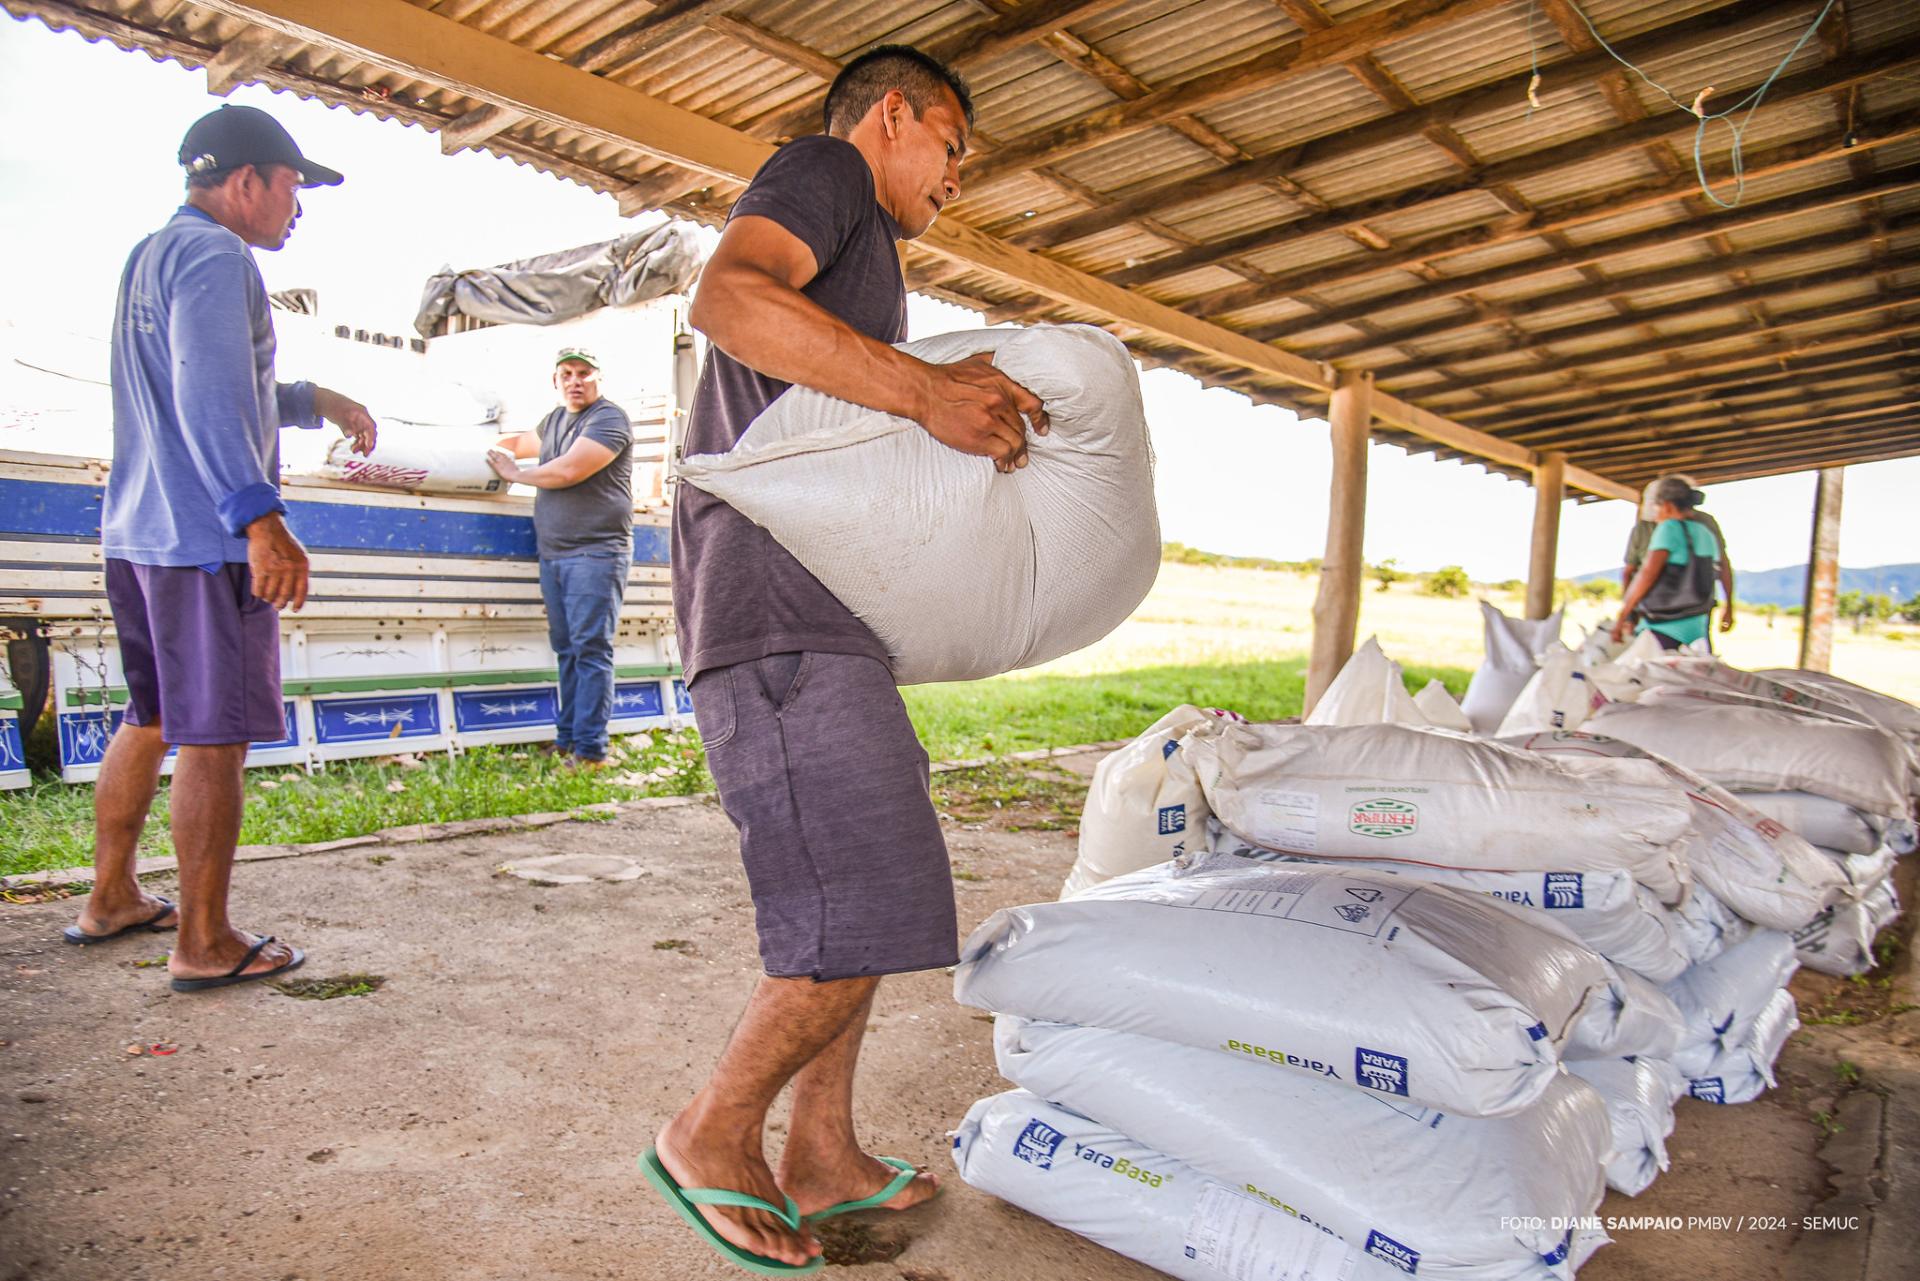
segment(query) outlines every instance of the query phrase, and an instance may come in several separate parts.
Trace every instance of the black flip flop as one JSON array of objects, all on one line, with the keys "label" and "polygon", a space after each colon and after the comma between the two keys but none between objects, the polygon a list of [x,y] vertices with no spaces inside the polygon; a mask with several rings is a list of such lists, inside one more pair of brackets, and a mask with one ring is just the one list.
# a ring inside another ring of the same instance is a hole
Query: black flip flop
[{"label": "black flip flop", "polygon": [[172,990],[184,992],[205,990],[271,978],[298,968],[305,960],[305,953],[297,948],[291,949],[291,956],[288,961],[270,970],[254,973],[243,973],[266,946],[275,941],[274,936],[264,936],[252,947],[238,965],[225,976],[196,979],[172,978],[171,983]]},{"label": "black flip flop", "polygon": [[63,938],[68,944],[89,945],[109,941],[138,931],[161,932],[175,927],[157,925],[160,920],[176,910],[175,905],[166,899],[155,896],[162,905],[161,910],[146,920],[128,925],[112,933],[96,935],[82,930],[76,925],[67,927],[63,930]]}]

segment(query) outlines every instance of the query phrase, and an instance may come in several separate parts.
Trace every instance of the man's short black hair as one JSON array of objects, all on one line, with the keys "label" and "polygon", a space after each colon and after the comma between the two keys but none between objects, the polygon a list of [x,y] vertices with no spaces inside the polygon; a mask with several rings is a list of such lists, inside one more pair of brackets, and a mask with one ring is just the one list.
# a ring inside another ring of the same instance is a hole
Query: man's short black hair
[{"label": "man's short black hair", "polygon": [[943,88],[951,91],[959,104],[970,129],[974,121],[974,109],[969,89],[959,74],[932,56],[910,46],[891,44],[876,46],[852,60],[836,76],[825,99],[824,122],[827,133],[844,136],[891,90],[901,90],[918,120],[940,100]]}]

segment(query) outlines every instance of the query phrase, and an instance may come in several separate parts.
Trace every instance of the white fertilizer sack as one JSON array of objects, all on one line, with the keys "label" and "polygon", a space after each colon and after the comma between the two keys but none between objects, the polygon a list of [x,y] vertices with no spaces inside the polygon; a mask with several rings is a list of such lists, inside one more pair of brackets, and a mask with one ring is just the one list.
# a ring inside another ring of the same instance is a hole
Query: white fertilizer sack
[{"label": "white fertilizer sack", "polygon": [[[1342,862],[1339,866],[1360,866],[1488,896],[1518,907],[1534,909],[1567,927],[1579,940],[1609,960],[1659,982],[1675,977],[1694,961],[1679,916],[1624,870],[1593,871],[1491,872],[1383,862]],[[1212,818],[1207,823],[1208,851],[1214,855],[1258,861],[1288,861],[1300,857],[1257,849],[1231,833]]]},{"label": "white fertilizer sack", "polygon": [[1804,716],[1789,710],[1727,704],[1700,697],[1684,688],[1648,692],[1638,703],[1611,703],[1595,711],[1587,726],[1592,732],[1624,740],[1668,759],[1734,791],[1805,791],[1832,798],[1871,815],[1898,815],[1905,812],[1908,764],[1901,742],[1885,730]]},{"label": "white fertilizer sack", "polygon": [[1850,899],[1826,909],[1810,923],[1792,934],[1796,959],[1807,968],[1834,976],[1847,977],[1864,973],[1873,967],[1872,942],[1877,929],[1866,901]]},{"label": "white fertilizer sack", "polygon": [[1049,435],[1030,437],[1030,466],[1002,476],[989,459],[951,450],[911,421],[861,408],[801,387],[790,388],[751,424],[731,452],[685,458],[678,474],[763,526],[880,638],[901,684],[981,678],[1044,662],[1097,641],[1131,613],[1153,584],[1161,557],[1151,454],[1136,370],[1123,343],[1090,325],[952,333],[907,344],[901,349],[929,363],[949,363],[990,351],[998,368],[1043,400],[1051,421]]},{"label": "white fertilizer sack", "polygon": [[1376,637],[1369,637],[1349,658],[1304,721],[1310,725],[1349,725],[1400,724],[1423,726],[1429,723],[1405,685],[1402,667],[1385,655]]},{"label": "white fertilizer sack", "polygon": [[977,1100],[954,1133],[952,1155],[958,1172],[969,1185],[1181,1281],[1405,1281],[1404,1260],[1384,1261],[1380,1251],[1392,1248],[1390,1242],[1378,1243],[1371,1257],[1253,1192],[1212,1178],[1110,1129],[1021,1090]]},{"label": "white fertilizer sack", "polygon": [[487,443],[468,430],[382,424],[374,450],[368,456],[352,452],[354,441],[343,436],[330,444],[324,462],[312,470],[320,478],[353,485],[469,497],[503,496],[509,485],[487,464]]},{"label": "white fertilizer sack", "polygon": [[1417,1276],[1479,1281],[1534,1275],[1565,1260],[1567,1222],[1594,1213],[1603,1193],[1603,1167],[1611,1131],[1604,1102],[1588,1086],[1562,1073],[1537,1103],[1512,1117],[1485,1119],[1457,1116],[1323,1083],[1251,1058],[1234,1058],[1133,1034],[1000,1017],[994,1031],[1000,1073],[1025,1089],[1236,1187],[1251,1188],[1363,1251],[1369,1241],[1390,1240],[1418,1263]]},{"label": "white fertilizer sack", "polygon": [[1558,644],[1539,659],[1539,669],[1528,681],[1499,725],[1497,737],[1506,738],[1518,735],[1578,729],[1604,698],[1599,696],[1581,663],[1580,654]]},{"label": "white fertilizer sack", "polygon": [[1533,621],[1511,618],[1482,600],[1485,647],[1485,657],[1473,677],[1461,705],[1475,733],[1493,734],[1536,669],[1536,658],[1559,643],[1563,613],[1556,610],[1547,620]]},{"label": "white fertilizer sack", "polygon": [[1736,1044],[1722,1049],[1688,1078],[1688,1095],[1707,1102],[1730,1104],[1749,1102],[1776,1084],[1772,1068],[1787,1039],[1800,1027],[1796,1003],[1791,993],[1783,989],[1776,992]]},{"label": "white fertilizer sack", "polygon": [[1362,870],[1268,865],[1183,875],[1165,864],[1096,886],[1069,900],[999,910],[968,937],[954,978],[957,1002],[1000,1013],[1138,1033],[1239,1057],[1253,1057],[1344,1086],[1475,1116],[1509,1115],[1537,1101],[1557,1071],[1558,1051],[1584,1007],[1613,977],[1607,962],[1579,944],[1483,897]]},{"label": "white fertilizer sack", "polygon": [[1744,803],[1801,836],[1813,845],[1846,853],[1871,853],[1879,844],[1887,825],[1887,819],[1867,815],[1837,800],[1802,791],[1778,791],[1774,792],[1743,792],[1740,797]]},{"label": "white fertilizer sack", "polygon": [[1316,726],[1254,724],[1202,726],[1181,749],[1222,823],[1252,845],[1322,859],[1369,859],[1499,871],[1624,869],[1670,904],[1683,898],[1688,875],[1684,849],[1691,823],[1687,792],[1652,762],[1591,758],[1556,759],[1497,743],[1402,726]]},{"label": "white fertilizer sack", "polygon": [[1687,857],[1695,879],[1746,919],[1773,929],[1796,930],[1844,894],[1844,883],[1831,864],[1800,837],[1745,805],[1742,798],[1691,770],[1627,742],[1586,732],[1532,735],[1505,741],[1526,750],[1550,756],[1639,759],[1655,764],[1687,791],[1693,821]]},{"label": "white fertilizer sack", "polygon": [[1078,856],[1061,891],[1062,899],[1100,882],[1174,858],[1203,833],[1208,816],[1204,796],[1192,772],[1178,762],[1180,739],[1188,730],[1224,713],[1208,713],[1187,704],[1174,709],[1127,745],[1106,756],[1096,767],[1084,806],[1078,841]]},{"label": "white fertilizer sack", "polygon": [[1665,1060],[1677,1052],[1687,1033],[1684,1017],[1671,997],[1653,982],[1628,970],[1616,968],[1611,982],[1602,987],[1577,1022],[1562,1051],[1565,1058],[1600,1058],[1644,1055]]},{"label": "white fertilizer sack", "polygon": [[1791,936],[1776,930],[1758,930],[1711,961],[1694,967],[1663,987],[1681,1011],[1687,1032],[1672,1060],[1689,1078],[1713,1075],[1705,1069],[1716,1056],[1739,1047],[1774,994],[1785,987],[1798,967]]},{"label": "white fertilizer sack", "polygon": [[1686,902],[1672,909],[1681,941],[1695,966],[1710,961],[1754,932],[1755,926],[1728,907],[1703,885],[1695,884]]},{"label": "white fertilizer sack", "polygon": [[1414,703],[1429,724],[1437,728],[1470,734],[1472,726],[1462,707],[1438,679],[1432,679],[1414,695]]},{"label": "white fertilizer sack", "polygon": [[1611,1157],[1606,1166],[1607,1185],[1628,1196],[1637,1196],[1671,1165],[1665,1143],[1675,1126],[1674,1103],[1686,1091],[1686,1081],[1669,1062],[1642,1057],[1571,1061],[1566,1064],[1569,1072],[1590,1084],[1603,1099],[1611,1124]]}]

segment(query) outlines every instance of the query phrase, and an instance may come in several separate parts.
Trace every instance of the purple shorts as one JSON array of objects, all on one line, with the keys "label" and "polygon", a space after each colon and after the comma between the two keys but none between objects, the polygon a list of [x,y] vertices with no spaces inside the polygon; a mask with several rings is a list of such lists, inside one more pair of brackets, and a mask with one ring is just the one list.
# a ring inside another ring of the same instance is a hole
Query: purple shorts
[{"label": "purple shorts", "polygon": [[695,715],[723,807],[740,832],[741,850],[755,910],[763,968],[769,976],[831,980],[945,967],[959,960],[955,897],[942,828],[929,794],[929,763],[885,662],[862,655],[808,652],[780,654],[701,672],[690,687]]},{"label": "purple shorts", "polygon": [[285,735],[280,678],[278,611],[252,594],[248,566],[231,562],[213,574],[196,567],[147,566],[111,558],[106,561],[106,590],[116,630],[128,697],[125,721],[136,726],[159,725],[168,744],[222,745],[277,741]]}]

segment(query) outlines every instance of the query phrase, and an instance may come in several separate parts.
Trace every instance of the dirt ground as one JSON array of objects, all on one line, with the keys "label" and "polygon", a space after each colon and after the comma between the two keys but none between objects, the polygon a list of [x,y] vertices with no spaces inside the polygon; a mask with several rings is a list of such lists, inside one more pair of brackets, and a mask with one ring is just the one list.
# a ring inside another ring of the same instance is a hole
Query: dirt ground
[{"label": "dirt ground", "polygon": [[[179,1277],[317,1281],[619,1278],[640,1281],[739,1275],[696,1241],[639,1179],[634,1158],[706,1073],[756,974],[749,905],[730,826],[715,806],[700,804],[505,835],[320,854],[244,866],[236,878],[236,920],[306,947],[309,979],[368,973],[386,981],[370,995],[301,1001],[258,987],[176,996],[166,986],[161,935],[80,950],[58,940],[74,903],[0,907],[0,1281],[80,1281]],[[863,1135],[871,1150],[929,1163],[948,1177],[939,1201],[908,1216],[847,1221],[828,1243],[848,1281],[1138,1281],[1156,1274],[967,1187],[951,1172],[945,1134],[975,1098],[999,1090],[986,1016],[951,1001],[949,976],[934,972],[886,981],[872,1021],[861,1083]],[[1813,1028],[1787,1051],[1782,1088],[1746,1107],[1682,1103],[1671,1172],[1636,1200],[1609,1195],[1602,1214],[1780,1216],[1794,1223],[1828,1194],[1819,1113],[1846,1112],[1837,1059],[1917,1066],[1913,1013],[1858,1026]],[[1667,1277],[1783,1281],[1840,1276],[1796,1262],[1800,1231],[1624,1231],[1581,1272],[1582,1281]],[[1074,855],[1070,831],[1010,831],[992,821],[949,827],[963,931],[998,907],[1053,897]],[[555,853],[617,853],[638,860],[646,874],[626,882],[552,886],[496,874],[502,862]]]}]

